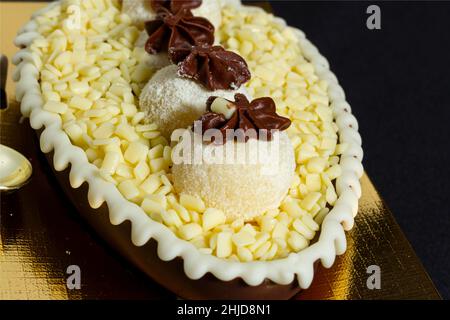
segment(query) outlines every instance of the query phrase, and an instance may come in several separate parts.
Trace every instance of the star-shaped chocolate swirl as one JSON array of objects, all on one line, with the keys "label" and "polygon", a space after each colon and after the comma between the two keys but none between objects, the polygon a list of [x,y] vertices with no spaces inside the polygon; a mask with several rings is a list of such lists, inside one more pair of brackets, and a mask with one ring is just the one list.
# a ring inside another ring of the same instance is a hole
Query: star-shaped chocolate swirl
[{"label": "star-shaped chocolate swirl", "polygon": [[170,56],[170,48],[176,47],[191,46],[203,44],[212,44],[214,41],[214,26],[206,19],[202,17],[195,17],[190,10],[182,6],[178,11],[172,11],[162,6],[157,8],[157,15],[155,20],[146,22],[145,28],[149,36],[145,46],[146,51],[151,54],[155,54],[162,51],[169,51]]},{"label": "star-shaped chocolate swirl", "polygon": [[[207,108],[208,112],[201,116],[199,120],[202,124],[202,135],[209,129],[219,129],[223,137],[223,141],[212,141],[217,144],[224,143],[227,141],[227,130],[231,129],[236,130],[241,129],[245,132],[254,129],[258,139],[266,138],[270,141],[275,130],[281,131],[285,130],[291,125],[291,121],[287,118],[280,116],[276,113],[276,105],[272,98],[268,97],[259,98],[249,102],[245,95],[239,93],[235,95],[235,102],[226,100],[234,105],[236,109],[233,115],[228,119],[222,114],[211,111],[211,106],[217,97],[210,97],[207,102]],[[261,130],[266,130],[267,135],[261,136]],[[245,135],[245,141],[248,141],[249,137]]]},{"label": "star-shaped chocolate swirl", "polygon": [[227,89],[236,89],[249,80],[251,76],[247,63],[242,57],[232,51],[228,51],[220,46],[214,46],[204,44],[196,46],[180,46],[171,48],[170,58],[173,63],[178,64],[179,69],[179,74],[184,77],[191,78],[199,82],[209,90]]},{"label": "star-shaped chocolate swirl", "polygon": [[162,7],[171,10],[172,13],[175,13],[184,8],[185,9],[189,9],[189,10],[197,8],[201,6],[202,2],[202,0],[151,0],[150,3],[153,10],[156,11]]}]

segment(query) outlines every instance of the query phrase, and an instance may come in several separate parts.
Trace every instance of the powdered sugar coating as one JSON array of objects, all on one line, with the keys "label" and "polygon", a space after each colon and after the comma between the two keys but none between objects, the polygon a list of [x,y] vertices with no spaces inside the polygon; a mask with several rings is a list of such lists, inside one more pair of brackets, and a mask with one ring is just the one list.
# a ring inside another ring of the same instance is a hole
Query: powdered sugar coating
[{"label": "powdered sugar coating", "polygon": [[[271,141],[266,141],[251,139],[246,143],[237,143],[230,141],[223,145],[205,144],[204,148],[211,148],[220,154],[226,154],[227,145],[232,144],[235,154],[243,156],[257,154],[258,150],[268,150],[267,157],[255,159],[243,158],[241,164],[214,164],[213,152],[205,152],[203,159],[205,163],[200,165],[192,164],[174,164],[172,168],[174,186],[177,192],[201,197],[208,207],[217,208],[223,211],[229,220],[242,218],[247,221],[271,209],[277,209],[292,183],[295,167],[295,160],[293,148],[290,140],[285,132],[277,132]],[[197,148],[203,143],[197,140],[194,144]],[[192,153],[187,157],[193,159]]]}]

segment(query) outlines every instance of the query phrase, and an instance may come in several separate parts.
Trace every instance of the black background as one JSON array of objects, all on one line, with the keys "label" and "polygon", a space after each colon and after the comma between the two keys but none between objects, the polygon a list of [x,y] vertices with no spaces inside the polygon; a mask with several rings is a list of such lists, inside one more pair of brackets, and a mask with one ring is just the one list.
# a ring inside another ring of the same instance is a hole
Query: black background
[{"label": "black background", "polygon": [[[450,196],[450,80],[450,2],[361,2],[338,2],[272,1],[274,13],[286,19],[288,24],[301,28],[327,59],[345,91],[347,98],[360,125],[360,132],[363,139],[364,167],[392,211],[432,278],[444,299],[450,299],[450,212],[447,201]],[[377,4],[381,9],[381,30],[369,30],[366,26],[367,15],[366,10],[370,4]]]},{"label": "black background", "polygon": [[[365,169],[390,208],[435,283],[443,298],[450,299],[450,211],[446,201],[450,196],[450,68],[450,1],[308,1],[293,0],[289,1],[270,1],[275,14],[286,19],[289,24],[302,29],[328,60],[346,93],[347,100],[359,122],[363,143]],[[366,10],[370,4],[377,4],[381,9],[382,30],[369,30],[366,26],[367,15]]]}]

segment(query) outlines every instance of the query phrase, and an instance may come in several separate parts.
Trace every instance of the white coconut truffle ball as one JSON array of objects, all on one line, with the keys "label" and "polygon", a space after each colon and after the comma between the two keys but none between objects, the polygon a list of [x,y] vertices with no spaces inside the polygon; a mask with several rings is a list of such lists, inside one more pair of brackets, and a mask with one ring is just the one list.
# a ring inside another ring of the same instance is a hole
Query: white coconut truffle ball
[{"label": "white coconut truffle ball", "polygon": [[221,4],[219,0],[203,0],[201,6],[193,10],[192,11],[193,15],[203,17],[207,19],[214,25],[216,31],[217,30],[218,30],[220,26],[222,21],[221,8]]},{"label": "white coconut truffle ball", "polygon": [[144,48],[147,41],[149,37],[148,32],[147,34],[146,30],[142,30],[139,35],[135,43],[135,47],[140,47]]},{"label": "white coconut truffle ball", "polygon": [[[267,141],[256,139],[250,139],[246,143],[229,141],[223,145],[219,145],[202,143],[201,138],[194,142],[184,139],[174,148],[173,158],[174,164],[172,168],[174,187],[177,192],[201,197],[207,206],[222,210],[229,221],[241,218],[248,221],[264,213],[268,210],[278,208],[289,189],[293,180],[295,169],[295,162],[294,151],[290,140],[285,132],[276,132],[271,141]],[[226,156],[234,157],[232,152],[238,160],[226,162]],[[203,164],[192,163],[192,159],[203,159]],[[203,147],[203,152],[200,157],[196,148]],[[191,133],[191,137],[200,135]],[[261,152],[259,157],[253,156]],[[246,160],[246,155],[251,155]]]},{"label": "white coconut truffle ball", "polygon": [[210,96],[215,96],[222,97],[226,99],[233,100],[236,93],[241,93],[252,99],[242,85],[238,90],[221,90],[211,91],[191,79],[185,78],[178,75],[178,67],[175,65],[170,65],[156,72],[143,89],[139,98],[139,104],[140,110],[146,112],[146,119],[157,124],[161,132],[166,138],[170,139],[171,134],[175,129],[188,127],[206,111],[206,102]]},{"label": "white coconut truffle ball", "polygon": [[155,13],[152,8],[150,0],[122,0],[122,12],[128,15],[131,19],[132,23],[140,27],[143,27],[145,22],[151,20],[155,19]]},{"label": "white coconut truffle ball", "polygon": [[[150,0],[122,0],[122,12],[130,16],[131,19],[134,24],[140,27],[143,27],[145,22],[151,20],[155,19],[156,14],[151,6]],[[201,6],[197,8],[192,10],[193,15],[203,17],[209,20],[214,26],[216,30],[220,27],[222,19],[221,12],[221,5],[219,0],[203,0]]]},{"label": "white coconut truffle ball", "polygon": [[150,54],[145,51],[145,45],[147,41],[148,37],[147,31],[143,30],[140,34],[138,38],[135,43],[135,50],[140,51],[138,55],[139,63],[144,63],[149,68],[153,70],[158,70],[162,68],[171,64],[170,60],[169,60],[167,52],[161,52],[154,54]]}]

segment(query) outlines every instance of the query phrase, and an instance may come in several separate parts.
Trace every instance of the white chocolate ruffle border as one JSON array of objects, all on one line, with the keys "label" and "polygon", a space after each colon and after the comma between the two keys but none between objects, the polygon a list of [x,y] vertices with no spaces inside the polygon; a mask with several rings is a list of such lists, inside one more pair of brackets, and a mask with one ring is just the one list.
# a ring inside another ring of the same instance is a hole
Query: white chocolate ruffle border
[{"label": "white chocolate ruffle border", "polygon": [[[135,246],[142,246],[152,238],[158,242],[157,252],[160,259],[167,262],[179,256],[183,259],[185,274],[192,279],[199,279],[209,272],[222,281],[227,281],[240,277],[249,285],[254,286],[261,284],[265,279],[284,285],[291,283],[296,277],[301,288],[305,289],[309,287],[313,279],[314,271],[314,262],[320,259],[323,266],[329,269],[333,264],[336,256],[345,253],[347,244],[345,233],[353,227],[355,216],[358,210],[358,200],[361,195],[361,186],[359,180],[363,173],[362,160],[363,154],[357,121],[351,113],[351,108],[345,99],[345,93],[339,84],[335,75],[330,71],[328,62],[306,38],[302,31],[292,28],[298,38],[303,54],[314,65],[318,78],[326,80],[329,84],[328,92],[341,143],[349,145],[339,159],[343,174],[336,179],[337,202],[323,221],[318,241],[298,253],[291,253],[287,258],[270,261],[238,262],[227,261],[201,252],[192,244],[179,238],[167,227],[149,218],[140,207],[124,198],[115,185],[102,179],[96,166],[90,163],[82,149],[71,144],[70,139],[62,129],[62,123],[59,116],[43,110],[43,102],[39,82],[41,63],[27,48],[39,34],[36,30],[37,25],[33,19],[37,16],[59,4],[58,1],[35,13],[30,21],[20,29],[14,43],[22,49],[13,57],[13,63],[17,66],[12,79],[17,82],[16,91],[16,98],[21,104],[21,115],[30,118],[30,123],[33,129],[38,130],[45,127],[40,137],[40,147],[45,154],[54,151],[54,166],[57,171],[62,171],[71,165],[69,178],[72,188],[79,188],[84,181],[89,184],[88,199],[92,208],[99,208],[105,201],[109,209],[110,222],[114,225],[118,225],[129,219],[132,227],[131,240]],[[221,0],[222,4],[241,6],[243,10],[263,10],[258,8],[242,6],[237,0]],[[276,18],[280,24],[287,25],[283,19]]]}]

